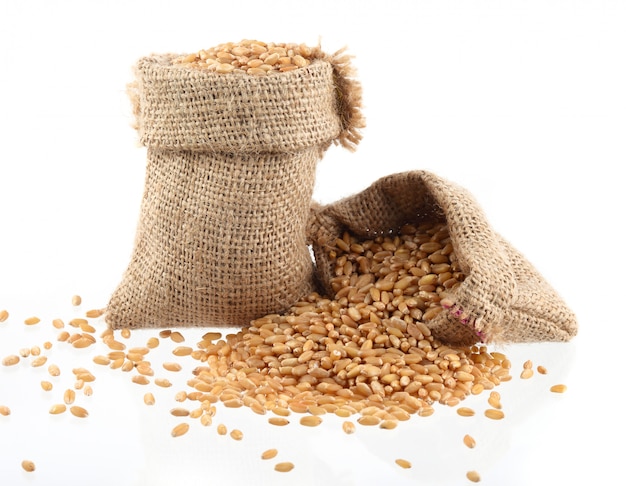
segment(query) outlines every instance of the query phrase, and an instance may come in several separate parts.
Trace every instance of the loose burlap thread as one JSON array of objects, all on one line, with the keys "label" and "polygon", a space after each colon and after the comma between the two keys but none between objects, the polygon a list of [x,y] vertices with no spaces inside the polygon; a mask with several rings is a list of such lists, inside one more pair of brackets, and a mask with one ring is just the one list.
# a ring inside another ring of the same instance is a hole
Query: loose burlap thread
[{"label": "loose burlap thread", "polygon": [[315,257],[317,278],[323,292],[332,295],[330,286],[334,264],[329,255],[335,241],[346,231],[364,237],[383,235],[399,230],[405,223],[418,224],[422,222],[446,222],[459,264],[466,279],[442,301],[444,311],[426,323],[436,337],[451,344],[468,345],[478,342],[491,343],[557,341],[568,341],[578,333],[576,317],[557,293],[526,258],[492,228],[475,198],[465,189],[428,171],[412,171],[384,176],[362,192],[325,206],[313,205],[308,233]]},{"label": "loose burlap thread", "polygon": [[360,86],[344,51],[329,56],[316,49],[314,60],[305,68],[266,77],[257,77],[241,73],[223,74],[173,64],[174,55],[155,55],[138,60],[135,80],[130,89],[141,143],[147,147],[146,177],[134,247],[129,264],[108,305],[105,318],[111,329],[184,326],[242,326],[263,315],[281,312],[314,289],[313,266],[305,235],[317,163],[333,142],[353,150],[361,139],[360,130],[365,124],[360,112]]}]

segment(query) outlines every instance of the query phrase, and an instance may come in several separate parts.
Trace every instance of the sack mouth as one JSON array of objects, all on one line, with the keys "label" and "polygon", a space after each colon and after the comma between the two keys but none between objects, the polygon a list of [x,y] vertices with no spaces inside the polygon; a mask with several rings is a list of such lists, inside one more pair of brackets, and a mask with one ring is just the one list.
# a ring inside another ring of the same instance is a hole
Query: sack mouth
[{"label": "sack mouth", "polygon": [[459,267],[466,277],[442,298],[443,311],[425,323],[438,338],[446,342],[459,345],[471,345],[478,342],[491,343],[551,341],[568,341],[577,333],[576,318],[559,296],[528,260],[493,229],[475,198],[465,189],[430,172],[418,170],[389,175],[378,180],[363,191],[323,207],[314,205],[311,209],[308,236],[315,251],[317,277],[326,292],[332,275],[327,254],[335,240],[346,231],[365,237],[392,234],[406,224],[418,224],[426,222],[446,223]]},{"label": "sack mouth", "polygon": [[364,125],[360,112],[360,85],[351,78],[353,73],[344,57],[321,55],[306,66],[292,71],[264,76],[258,76],[237,72],[223,74],[174,62],[178,55],[163,54],[140,58],[135,67],[135,81],[128,86],[141,143],[151,148],[245,153],[294,152],[316,145],[328,146],[334,142],[353,149],[360,139],[359,128]]},{"label": "sack mouth", "polygon": [[[434,334],[451,343],[470,344],[478,342],[491,342],[498,339],[503,315],[503,309],[508,308],[516,292],[516,285],[507,259],[498,249],[496,234],[484,222],[482,211],[475,200],[466,190],[427,171],[418,170],[394,174],[381,178],[364,191],[323,208],[315,208],[309,233],[313,242],[319,249],[317,255],[323,260],[322,251],[346,230],[367,238],[384,234],[393,234],[406,224],[447,223],[458,262],[466,278],[454,288],[446,292],[444,310],[425,324],[432,329]],[[317,266],[318,278],[322,283],[329,281],[322,264]],[[484,273],[494,273],[488,276]]]}]

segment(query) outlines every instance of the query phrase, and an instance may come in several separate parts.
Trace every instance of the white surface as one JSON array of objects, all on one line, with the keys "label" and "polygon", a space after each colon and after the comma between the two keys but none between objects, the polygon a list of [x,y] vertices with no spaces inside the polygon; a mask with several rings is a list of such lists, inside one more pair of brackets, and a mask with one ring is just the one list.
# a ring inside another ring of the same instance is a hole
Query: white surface
[{"label": "white surface", "polygon": [[[157,407],[142,405],[143,388],[130,382],[129,376],[92,365],[93,347],[81,352],[55,343],[48,357],[65,371],[47,395],[37,385],[46,372],[23,363],[13,369],[0,368],[0,402],[10,406],[13,414],[0,418],[0,485],[134,485],[211,484],[217,478],[233,484],[374,484],[463,485],[468,468],[480,471],[485,485],[616,484],[623,480],[619,442],[625,430],[618,390],[623,369],[624,317],[618,306],[624,290],[621,242],[624,203],[623,176],[617,173],[625,159],[626,101],[626,3],[615,1],[415,1],[219,2],[4,0],[0,6],[0,116],[2,148],[0,166],[0,309],[10,310],[10,320],[0,324],[0,357],[55,337],[50,319],[75,317],[88,309],[105,305],[129,259],[143,186],[145,150],[137,147],[124,88],[136,58],[154,52],[187,52],[241,38],[316,43],[320,37],[327,52],[348,44],[363,84],[368,129],[356,154],[332,147],[318,167],[315,197],[325,203],[361,190],[382,175],[413,169],[429,169],[469,188],[479,200],[494,227],[530,259],[579,315],[580,334],[572,343],[504,347],[518,369],[526,358],[549,367],[550,374],[524,382],[517,378],[500,388],[507,418],[497,424],[481,417],[463,419],[441,406],[431,418],[416,417],[392,431],[362,429],[348,437],[331,417],[318,429],[272,427],[248,410],[220,411],[215,420],[245,431],[245,440],[238,442],[197,425],[184,438],[170,439],[174,388],[157,390]],[[93,397],[81,398],[92,414],[82,421],[67,414],[53,418],[46,412],[72,382],[70,369],[83,363],[97,374]],[[271,469],[278,460],[293,460],[297,469],[282,475]],[[274,446],[281,451],[275,461],[261,462],[259,452]],[[474,451],[464,448],[460,438],[469,431],[480,443]],[[562,397],[547,392],[548,386],[561,381],[570,387]],[[24,457],[36,461],[38,471],[27,475],[19,466]],[[43,324],[27,329],[21,322],[30,315],[40,315]],[[411,460],[414,468],[403,471],[392,462],[399,456]],[[482,412],[487,396],[478,396],[465,402]],[[84,296],[81,308],[73,309],[68,301],[75,292]],[[155,331],[132,335],[139,343]],[[181,387],[190,373],[178,375]]]}]

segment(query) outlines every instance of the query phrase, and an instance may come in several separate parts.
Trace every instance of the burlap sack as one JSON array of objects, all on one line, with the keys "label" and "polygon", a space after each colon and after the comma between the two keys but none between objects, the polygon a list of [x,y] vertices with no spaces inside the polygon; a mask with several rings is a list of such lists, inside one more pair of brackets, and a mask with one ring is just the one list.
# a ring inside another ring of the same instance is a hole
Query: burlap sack
[{"label": "burlap sack", "polygon": [[360,115],[360,85],[354,79],[348,58],[341,51],[336,55],[319,54],[307,67],[263,78],[242,73],[226,75],[173,63],[174,55],[158,55],[140,59],[136,66],[136,80],[131,91],[141,143],[148,147],[145,185],[134,249],[127,269],[107,308],[106,321],[111,328],[190,326],[245,326],[254,318],[284,310],[312,289],[312,260],[304,239],[317,162],[333,141],[351,149],[359,142],[363,121]]},{"label": "burlap sack", "polygon": [[560,341],[567,341],[577,334],[576,318],[553,289],[529,262],[514,248],[491,228],[475,199],[463,188],[426,171],[415,171],[385,176],[360,193],[323,207],[313,207],[308,233],[314,250],[319,281],[327,295],[333,295],[329,285],[333,264],[329,257],[329,249],[345,230],[365,237],[397,230],[404,224],[430,221],[447,223],[455,252],[466,278],[445,301],[445,310],[427,324],[435,336],[449,343],[467,345],[474,343]]}]

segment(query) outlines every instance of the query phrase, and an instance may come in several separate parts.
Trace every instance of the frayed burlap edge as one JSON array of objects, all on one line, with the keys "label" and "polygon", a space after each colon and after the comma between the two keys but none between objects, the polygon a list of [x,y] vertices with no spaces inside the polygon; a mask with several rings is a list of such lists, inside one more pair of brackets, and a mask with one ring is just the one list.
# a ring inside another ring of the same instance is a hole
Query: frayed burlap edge
[{"label": "frayed burlap edge", "polygon": [[313,52],[312,57],[326,61],[332,65],[334,82],[336,91],[337,110],[342,122],[342,131],[334,142],[353,152],[362,139],[361,130],[366,126],[365,118],[362,112],[362,85],[356,78],[356,70],[352,62],[353,56],[347,53],[347,46],[331,54],[324,53],[319,46]]}]

